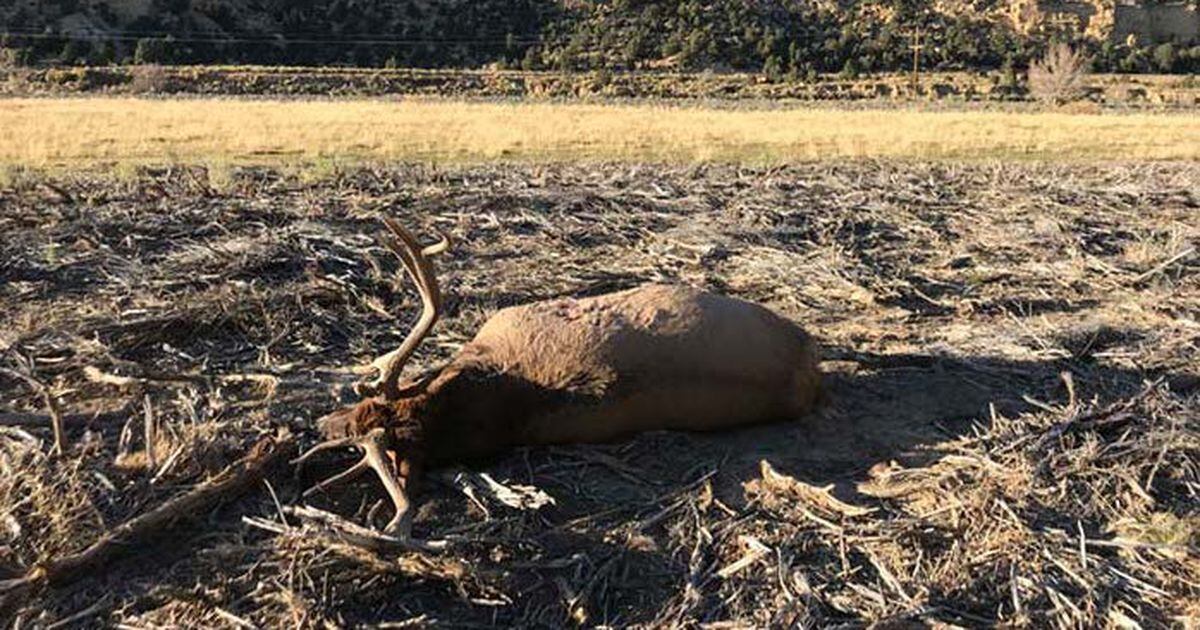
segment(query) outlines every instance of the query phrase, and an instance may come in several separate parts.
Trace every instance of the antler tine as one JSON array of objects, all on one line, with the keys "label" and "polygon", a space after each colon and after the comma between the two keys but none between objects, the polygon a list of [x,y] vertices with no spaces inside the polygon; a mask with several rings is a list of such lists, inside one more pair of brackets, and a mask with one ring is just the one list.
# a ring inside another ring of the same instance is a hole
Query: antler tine
[{"label": "antler tine", "polygon": [[439,236],[439,242],[427,246],[421,250],[422,254],[426,256],[430,256],[440,254],[448,250],[451,245],[450,237],[440,230],[435,227],[434,230]]},{"label": "antler tine", "polygon": [[407,539],[410,535],[412,515],[410,511],[410,504],[404,490],[401,486],[397,473],[388,460],[384,443],[386,436],[385,429],[377,428],[368,433],[360,444],[364,452],[362,461],[376,472],[394,505],[395,513],[384,529],[385,533]]},{"label": "antler tine", "polygon": [[393,219],[384,218],[385,224],[396,240],[385,240],[385,244],[397,255],[420,293],[423,307],[419,320],[397,349],[378,358],[370,364],[369,368],[377,371],[377,377],[359,385],[355,390],[363,397],[382,393],[386,399],[396,399],[399,394],[397,383],[406,361],[430,330],[438,318],[442,307],[441,293],[430,257],[445,251],[450,247],[450,239],[439,230],[439,242],[422,248],[414,236]]},{"label": "antler tine", "polygon": [[370,466],[368,462],[364,459],[359,461],[349,468],[339,473],[333,475],[325,479],[304,491],[301,496],[308,497],[318,492],[321,492],[336,484],[356,478],[366,471]]},{"label": "antler tine", "polygon": [[304,491],[303,496],[307,497],[337,484],[356,478],[368,470],[372,470],[377,474],[394,506],[396,512],[384,530],[386,534],[407,540],[410,534],[412,517],[408,499],[399,477],[399,473],[391,463],[387,451],[387,430],[383,428],[374,428],[364,435],[324,442],[311,449],[295,461],[301,462],[316,452],[339,446],[353,445],[364,452],[360,460],[345,470],[333,475]]},{"label": "antler tine", "polygon": [[317,444],[289,462],[291,465],[299,465],[306,462],[318,453],[328,450],[356,444],[356,437],[347,437],[324,441]]}]

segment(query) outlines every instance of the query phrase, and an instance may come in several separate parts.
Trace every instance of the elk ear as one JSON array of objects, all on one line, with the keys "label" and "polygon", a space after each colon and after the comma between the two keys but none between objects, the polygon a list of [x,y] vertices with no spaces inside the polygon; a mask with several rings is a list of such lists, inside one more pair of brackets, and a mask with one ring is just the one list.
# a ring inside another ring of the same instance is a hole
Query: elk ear
[{"label": "elk ear", "polygon": [[430,384],[441,374],[441,370],[431,370],[415,379],[410,379],[398,385],[398,398],[401,399],[413,398],[425,394]]}]

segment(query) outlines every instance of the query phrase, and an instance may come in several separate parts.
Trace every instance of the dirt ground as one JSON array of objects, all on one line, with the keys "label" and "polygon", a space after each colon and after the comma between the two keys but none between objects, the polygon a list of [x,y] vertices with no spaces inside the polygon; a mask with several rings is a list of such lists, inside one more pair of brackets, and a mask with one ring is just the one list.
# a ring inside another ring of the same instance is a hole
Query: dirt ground
[{"label": "dirt ground", "polygon": [[[444,554],[372,552],[282,518],[320,471],[282,467],[249,492],[175,522],[155,539],[60,587],[9,592],[2,612],[8,626],[279,627],[685,626],[714,628],[823,626],[1193,626],[1200,623],[1200,170],[1195,162],[1085,166],[863,162],[749,170],[731,167],[537,166],[363,168],[315,180],[252,168],[212,181],[203,169],[171,168],[125,176],[12,177],[0,196],[0,438],[0,564],[9,578],[83,548],[116,525],[189,490],[283,427],[313,444],[313,419],[352,399],[353,367],[397,346],[420,307],[416,295],[378,240],[380,216],[391,215],[424,234],[434,225],[453,236],[455,248],[439,260],[448,313],[418,354],[420,368],[445,360],[496,309],[537,299],[595,294],[648,282],[681,282],[760,302],[804,325],[823,343],[829,397],[820,414],[794,422],[717,434],[653,433],[619,444],[528,449],[462,470],[437,471],[420,487],[416,535],[454,541]],[[367,480],[312,504],[376,526],[389,518],[378,483]],[[463,488],[486,475],[504,484],[537,487],[555,500],[541,509],[515,509]],[[64,417],[66,453],[51,454],[47,397]],[[141,428],[148,413],[159,428],[149,451]]]}]

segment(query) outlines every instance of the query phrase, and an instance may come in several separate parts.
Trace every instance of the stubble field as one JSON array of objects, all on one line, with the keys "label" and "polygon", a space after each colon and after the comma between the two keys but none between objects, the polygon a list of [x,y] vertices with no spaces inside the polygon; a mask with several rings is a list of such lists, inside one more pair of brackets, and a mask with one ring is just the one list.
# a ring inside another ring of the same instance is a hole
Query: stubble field
[{"label": "stubble field", "polygon": [[[0,349],[7,372],[0,375],[0,564],[14,578],[79,550],[125,522],[217,476],[262,439],[285,429],[306,445],[316,440],[311,420],[350,398],[351,368],[398,344],[420,304],[375,236],[388,215],[426,233],[436,225],[457,242],[440,264],[449,315],[417,355],[420,368],[445,360],[495,309],[536,299],[593,294],[653,281],[686,283],[761,302],[809,328],[823,344],[830,400],[818,414],[797,422],[711,435],[655,433],[617,444],[528,449],[469,469],[437,472],[420,490],[416,534],[453,540],[453,550],[438,555],[368,551],[281,515],[318,475],[281,466],[219,507],[190,514],[111,562],[49,588],[10,590],[2,614],[21,626],[228,627],[672,625],[709,628],[865,625],[1186,626],[1200,622],[1200,255],[1200,166],[1193,162],[1088,164],[866,161],[781,167],[562,165],[353,168],[314,178],[263,168],[230,168],[217,179],[201,168],[162,167],[120,177],[82,172],[12,178],[0,188]],[[367,481],[312,501],[363,522],[384,495]],[[487,496],[483,473],[504,485],[537,487],[556,501],[539,509],[513,509]],[[66,452],[52,455],[46,399],[18,373],[45,387],[66,425]],[[148,414],[159,428],[149,453],[140,428]]]}]

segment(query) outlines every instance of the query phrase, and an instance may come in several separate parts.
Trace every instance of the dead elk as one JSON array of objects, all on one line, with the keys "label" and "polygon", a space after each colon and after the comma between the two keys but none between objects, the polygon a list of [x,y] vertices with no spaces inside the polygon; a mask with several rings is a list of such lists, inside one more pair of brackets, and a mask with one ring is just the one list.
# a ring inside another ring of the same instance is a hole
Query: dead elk
[{"label": "dead elk", "polygon": [[363,401],[322,418],[319,424],[326,439],[299,459],[333,447],[356,446],[364,453],[359,463],[309,489],[309,494],[372,470],[379,476],[396,510],[384,533],[407,539],[411,529],[410,490],[422,467],[472,460],[518,446],[609,441],[647,430],[709,430],[802,417],[814,408],[821,383],[813,341],[801,328],[759,305],[680,286],[651,285],[594,297],[545,301],[500,310],[446,366],[401,385],[400,375],[406,361],[440,316],[442,301],[431,258],[449,247],[448,238],[423,248],[409,232],[392,220],[385,221],[394,238],[386,240],[416,285],[423,301],[423,315],[399,347],[370,364],[377,377],[357,387]]}]

